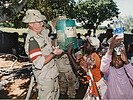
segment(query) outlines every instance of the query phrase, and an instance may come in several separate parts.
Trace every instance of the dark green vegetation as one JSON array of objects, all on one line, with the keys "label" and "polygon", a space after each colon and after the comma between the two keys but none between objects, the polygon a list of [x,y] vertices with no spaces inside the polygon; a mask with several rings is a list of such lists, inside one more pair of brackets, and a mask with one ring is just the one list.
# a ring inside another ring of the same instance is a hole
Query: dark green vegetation
[{"label": "dark green vegetation", "polygon": [[[60,15],[64,15],[68,18],[76,19],[77,22],[82,22],[85,29],[86,28],[94,28],[95,25],[96,29],[98,25],[102,22],[115,16],[119,14],[119,10],[117,7],[116,3],[112,0],[81,0],[77,2],[74,1],[76,0],[7,0],[7,2],[4,1],[6,0],[3,0],[3,3],[1,0],[0,7],[1,18],[0,22],[1,21],[9,20],[7,21],[13,23],[15,28],[25,27],[22,22],[22,19],[27,9],[37,9],[41,11],[41,13],[45,15],[47,19],[47,21],[49,21],[59,16]],[[7,6],[3,5],[5,4],[10,4]],[[1,16],[4,15],[6,16]]]}]

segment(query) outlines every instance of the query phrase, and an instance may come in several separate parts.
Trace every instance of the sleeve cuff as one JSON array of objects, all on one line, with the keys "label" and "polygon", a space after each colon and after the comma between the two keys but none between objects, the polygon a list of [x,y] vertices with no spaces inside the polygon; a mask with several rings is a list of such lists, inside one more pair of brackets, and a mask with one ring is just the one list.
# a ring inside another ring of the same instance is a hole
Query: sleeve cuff
[{"label": "sleeve cuff", "polygon": [[105,55],[106,58],[110,58],[111,60],[112,56],[113,55],[109,55],[107,52]]},{"label": "sleeve cuff", "polygon": [[42,56],[38,58],[37,59],[35,62],[33,62],[36,68],[38,69],[42,69],[43,65],[44,67],[45,58],[46,57]]}]

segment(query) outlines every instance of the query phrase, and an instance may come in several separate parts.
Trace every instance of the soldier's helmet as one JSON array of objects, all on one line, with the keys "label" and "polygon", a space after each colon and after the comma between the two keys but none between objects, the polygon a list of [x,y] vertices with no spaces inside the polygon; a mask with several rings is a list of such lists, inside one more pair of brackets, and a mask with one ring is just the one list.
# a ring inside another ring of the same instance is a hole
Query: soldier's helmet
[{"label": "soldier's helmet", "polygon": [[26,11],[26,16],[24,16],[23,21],[24,23],[37,22],[43,21],[47,19],[46,18],[44,15],[42,15],[40,11],[34,9],[30,9]]}]

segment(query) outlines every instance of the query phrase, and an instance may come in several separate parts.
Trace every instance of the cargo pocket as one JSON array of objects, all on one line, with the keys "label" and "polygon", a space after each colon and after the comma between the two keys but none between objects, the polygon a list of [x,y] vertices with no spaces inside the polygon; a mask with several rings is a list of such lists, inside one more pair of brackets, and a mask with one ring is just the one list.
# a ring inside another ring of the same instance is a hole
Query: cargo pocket
[{"label": "cargo pocket", "polygon": [[53,91],[54,87],[54,85],[55,81],[53,80],[48,80],[50,81],[44,80],[44,83],[43,81],[44,84],[38,84],[38,88],[42,91],[45,91],[49,92]]},{"label": "cargo pocket", "polygon": [[66,54],[63,58],[64,63],[67,65],[71,64],[70,63],[68,58]]},{"label": "cargo pocket", "polygon": [[52,80],[50,81],[44,81],[45,84],[41,85],[42,84],[38,84],[38,86],[39,92],[38,90],[39,97],[40,99],[45,100],[46,99],[47,100],[53,97],[52,94],[53,96],[54,86],[54,81]]}]

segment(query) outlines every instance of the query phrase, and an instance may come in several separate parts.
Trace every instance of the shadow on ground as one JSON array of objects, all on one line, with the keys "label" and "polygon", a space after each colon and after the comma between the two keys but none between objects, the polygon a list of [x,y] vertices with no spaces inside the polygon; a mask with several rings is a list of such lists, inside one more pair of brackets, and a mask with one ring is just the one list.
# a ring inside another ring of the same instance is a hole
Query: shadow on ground
[{"label": "shadow on ground", "polygon": [[[20,95],[16,94],[17,95],[13,94],[15,95],[12,94],[11,96],[11,92],[14,92],[8,88],[11,88],[10,85],[11,87],[11,84],[7,84],[9,85],[7,86],[2,90],[0,90],[0,99],[25,99],[26,97],[26,96],[28,89],[30,81],[29,81],[27,82],[21,84],[20,83],[18,87],[20,90],[23,89],[23,91]],[[73,99],[75,99],[82,100],[86,91],[87,87],[88,86],[80,84],[80,86],[78,90],[77,91],[76,98]],[[35,86],[34,89],[33,89],[31,94],[30,99],[36,99],[37,97],[37,90]],[[60,95],[59,100],[67,99],[71,99],[72,98],[68,98],[68,97],[65,93],[64,95]],[[12,84],[14,84],[13,82]],[[9,89],[6,89],[7,88]],[[19,94],[19,91],[18,92]]]}]

